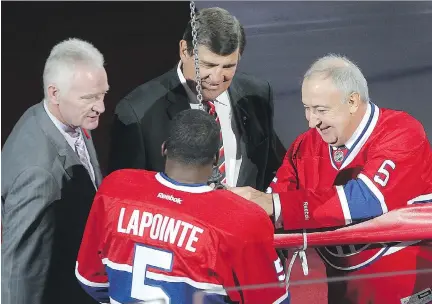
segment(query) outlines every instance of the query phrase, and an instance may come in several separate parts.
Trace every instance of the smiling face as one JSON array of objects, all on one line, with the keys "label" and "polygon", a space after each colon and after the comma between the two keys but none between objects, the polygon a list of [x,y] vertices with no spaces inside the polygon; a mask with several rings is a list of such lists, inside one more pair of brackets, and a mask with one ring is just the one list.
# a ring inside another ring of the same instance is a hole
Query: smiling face
[{"label": "smiling face", "polygon": [[[333,83],[331,79],[327,79],[318,76],[307,79],[305,79],[302,86],[302,99],[305,109],[305,114],[311,128],[316,128],[324,141],[333,146],[340,146],[345,144],[350,138],[360,123],[362,116],[360,116],[365,110],[365,104],[361,102],[357,93],[351,94],[346,102],[343,101],[345,97],[342,93]],[[359,108],[362,110],[360,114]]]},{"label": "smiling face", "polygon": [[[222,93],[228,89],[235,74],[239,58],[239,48],[232,53],[226,56],[218,55],[212,52],[207,47],[199,45],[198,50],[200,65],[200,72],[203,100],[214,100]],[[187,44],[185,40],[180,40],[180,55],[182,63],[182,67],[184,76],[187,80],[195,81],[195,75],[194,56],[187,53]],[[193,85],[192,89],[195,89]]]},{"label": "smiling face", "polygon": [[109,88],[107,80],[107,75],[105,69],[79,65],[76,67],[67,89],[60,89],[54,85],[48,86],[49,99],[51,103],[50,109],[53,113],[61,122],[74,128],[81,127],[85,129],[92,130],[98,126],[99,120],[99,116],[105,111],[104,100],[105,95]]}]

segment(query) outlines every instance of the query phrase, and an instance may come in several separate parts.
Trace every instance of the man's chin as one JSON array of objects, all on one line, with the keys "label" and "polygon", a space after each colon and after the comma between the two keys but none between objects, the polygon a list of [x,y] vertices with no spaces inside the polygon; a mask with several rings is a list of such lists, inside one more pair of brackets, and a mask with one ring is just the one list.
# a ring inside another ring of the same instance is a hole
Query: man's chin
[{"label": "man's chin", "polygon": [[84,123],[81,127],[87,130],[91,130],[89,131],[96,129],[98,127],[99,121],[94,121],[96,122],[88,122]]},{"label": "man's chin", "polygon": [[203,93],[202,91],[203,96],[203,100],[214,100],[224,91],[217,90],[219,91],[213,90],[203,89]]},{"label": "man's chin", "polygon": [[338,146],[338,139],[333,137],[334,138],[326,136],[322,134],[321,135],[321,136],[324,142],[325,142],[331,146]]}]

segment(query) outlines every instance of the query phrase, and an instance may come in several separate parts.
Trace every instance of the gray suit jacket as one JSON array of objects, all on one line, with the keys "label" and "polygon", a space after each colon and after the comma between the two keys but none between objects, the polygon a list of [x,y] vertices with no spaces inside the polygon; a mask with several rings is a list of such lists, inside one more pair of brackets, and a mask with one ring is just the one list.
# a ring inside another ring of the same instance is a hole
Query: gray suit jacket
[{"label": "gray suit jacket", "polygon": [[[87,217],[96,191],[89,175],[80,162],[76,154],[45,112],[42,102],[28,109],[17,123],[5,143],[2,151],[1,182],[2,210],[2,259],[1,270],[2,304],[33,304],[70,303],[78,304],[95,303],[79,286],[74,273],[76,259]],[[95,173],[96,185],[100,184],[102,177],[92,140],[85,138],[87,147]]]}]

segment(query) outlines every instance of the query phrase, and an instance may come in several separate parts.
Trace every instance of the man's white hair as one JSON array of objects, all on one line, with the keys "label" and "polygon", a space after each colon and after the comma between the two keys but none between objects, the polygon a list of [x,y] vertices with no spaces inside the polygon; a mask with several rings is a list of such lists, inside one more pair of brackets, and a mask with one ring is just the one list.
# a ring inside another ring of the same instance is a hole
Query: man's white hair
[{"label": "man's white hair", "polygon": [[45,64],[43,75],[43,81],[45,98],[48,98],[48,86],[53,85],[66,91],[74,74],[75,68],[78,65],[92,66],[97,68],[104,67],[104,57],[91,43],[75,38],[70,38],[59,43],[53,47]]},{"label": "man's white hair", "polygon": [[304,80],[317,76],[325,79],[330,78],[338,89],[344,94],[344,98],[343,102],[346,102],[352,93],[358,93],[362,101],[366,103],[370,101],[367,82],[359,67],[347,58],[343,56],[334,54],[329,54],[320,58],[314,62],[304,75]]}]

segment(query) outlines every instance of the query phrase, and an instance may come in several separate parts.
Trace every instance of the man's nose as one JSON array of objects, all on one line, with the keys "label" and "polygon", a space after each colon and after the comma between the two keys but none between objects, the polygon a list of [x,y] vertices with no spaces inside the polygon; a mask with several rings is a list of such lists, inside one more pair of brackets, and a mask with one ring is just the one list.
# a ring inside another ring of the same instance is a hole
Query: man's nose
[{"label": "man's nose", "polygon": [[210,78],[211,84],[213,84],[213,85],[222,83],[224,77],[223,73],[223,69],[220,67],[215,67],[212,71],[209,78]]},{"label": "man's nose", "polygon": [[101,113],[105,112],[104,98],[101,98],[101,99],[97,101],[95,105],[93,106],[92,110],[99,113],[99,114],[103,114]]},{"label": "man's nose", "polygon": [[309,126],[310,128],[314,128],[321,123],[321,122],[317,116],[313,113],[311,112],[309,116]]}]

